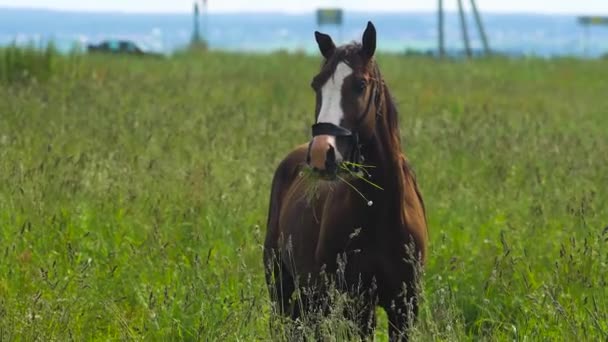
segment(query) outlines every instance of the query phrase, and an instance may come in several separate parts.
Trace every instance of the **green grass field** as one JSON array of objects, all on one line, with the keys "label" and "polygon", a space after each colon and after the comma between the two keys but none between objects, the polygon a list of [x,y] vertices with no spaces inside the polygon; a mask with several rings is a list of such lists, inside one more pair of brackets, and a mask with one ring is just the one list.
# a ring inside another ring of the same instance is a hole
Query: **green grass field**
[{"label": "green grass field", "polygon": [[[320,63],[317,58],[289,54],[251,55],[212,53],[165,60],[75,56],[46,59],[41,78],[6,76],[15,64],[5,57],[0,82],[0,340],[160,340],[263,341],[271,339],[269,303],[262,270],[262,247],[271,178],[278,161],[294,146],[308,140],[315,102],[309,84]],[[424,300],[414,340],[608,341],[608,117],[608,61],[497,59],[458,62],[380,55],[380,67],[399,105],[404,149],[413,164],[427,205],[431,243],[424,281]],[[386,340],[386,320],[381,316],[377,337]]]}]

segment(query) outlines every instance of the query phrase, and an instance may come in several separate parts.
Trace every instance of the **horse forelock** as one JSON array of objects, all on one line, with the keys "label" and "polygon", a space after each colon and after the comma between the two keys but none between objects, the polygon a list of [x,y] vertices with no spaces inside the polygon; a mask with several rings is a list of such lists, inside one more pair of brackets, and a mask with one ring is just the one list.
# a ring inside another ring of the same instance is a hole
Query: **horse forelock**
[{"label": "horse forelock", "polygon": [[338,47],[330,58],[322,61],[321,67],[319,72],[313,79],[313,84],[319,86],[323,84],[334,74],[339,63],[344,63],[353,69],[362,67],[362,58],[360,54],[362,48],[360,43],[351,42],[352,43]]}]

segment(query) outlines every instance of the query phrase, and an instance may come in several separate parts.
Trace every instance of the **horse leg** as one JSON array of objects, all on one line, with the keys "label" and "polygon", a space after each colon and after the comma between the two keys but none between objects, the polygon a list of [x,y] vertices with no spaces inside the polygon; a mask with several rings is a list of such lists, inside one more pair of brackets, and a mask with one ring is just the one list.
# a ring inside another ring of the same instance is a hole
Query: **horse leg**
[{"label": "horse leg", "polygon": [[359,335],[362,341],[373,341],[373,335],[376,325],[377,321],[375,309],[375,305],[368,303],[366,303],[357,314],[357,316],[354,321],[359,328]]},{"label": "horse leg", "polygon": [[281,315],[286,316],[293,314],[291,308],[291,298],[295,288],[294,280],[286,267],[279,259],[273,251],[269,254],[267,253],[265,258],[266,268],[265,276],[271,300],[274,306],[275,312]]},{"label": "horse leg", "polygon": [[358,329],[358,333],[361,341],[366,341],[373,340],[373,334],[377,324],[376,310],[377,298],[375,282],[373,281],[362,283],[359,281],[359,286],[355,289],[352,288],[349,295],[352,301],[350,305],[348,305],[344,312],[345,317],[356,325]]},{"label": "horse leg", "polygon": [[408,290],[405,295],[401,294],[395,297],[395,299],[391,301],[389,305],[384,307],[387,313],[389,324],[389,341],[408,341],[410,331],[417,316],[418,312],[418,299],[416,293],[408,285]]}]

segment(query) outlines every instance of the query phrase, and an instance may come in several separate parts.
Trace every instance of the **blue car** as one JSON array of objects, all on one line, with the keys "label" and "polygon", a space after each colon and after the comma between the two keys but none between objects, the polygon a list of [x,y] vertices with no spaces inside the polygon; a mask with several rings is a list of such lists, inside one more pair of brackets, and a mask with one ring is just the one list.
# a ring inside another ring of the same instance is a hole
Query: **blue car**
[{"label": "blue car", "polygon": [[98,52],[117,54],[136,55],[153,55],[158,56],[159,54],[144,51],[134,43],[132,41],[122,40],[107,40],[97,44],[89,44],[87,47],[87,51],[91,53]]}]

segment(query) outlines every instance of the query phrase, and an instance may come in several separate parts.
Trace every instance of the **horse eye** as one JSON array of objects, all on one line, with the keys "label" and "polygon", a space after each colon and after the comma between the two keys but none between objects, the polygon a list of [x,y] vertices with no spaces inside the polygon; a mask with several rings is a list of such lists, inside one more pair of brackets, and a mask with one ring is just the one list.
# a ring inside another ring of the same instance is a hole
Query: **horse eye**
[{"label": "horse eye", "polygon": [[360,92],[361,92],[366,89],[367,83],[365,79],[364,79],[360,79],[356,81],[356,90]]}]

